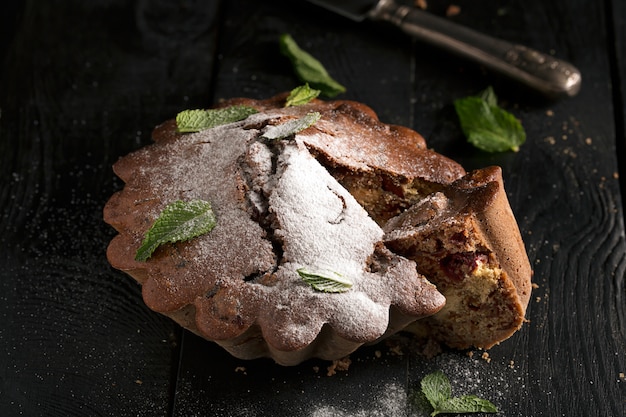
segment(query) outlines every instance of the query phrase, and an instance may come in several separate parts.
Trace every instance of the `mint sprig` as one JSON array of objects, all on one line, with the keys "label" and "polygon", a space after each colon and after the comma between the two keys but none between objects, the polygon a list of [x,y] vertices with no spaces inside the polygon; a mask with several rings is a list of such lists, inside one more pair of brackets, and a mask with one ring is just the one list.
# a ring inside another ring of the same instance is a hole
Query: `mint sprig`
[{"label": "mint sprig", "polygon": [[526,139],[526,133],[520,122],[515,116],[498,106],[497,99],[492,87],[488,87],[478,95],[455,100],[454,104],[463,132],[469,142],[479,149],[489,152],[503,152],[511,150],[517,152]]},{"label": "mint sprig", "polygon": [[300,118],[290,120],[282,124],[270,126],[267,126],[266,130],[260,137],[271,140],[276,140],[286,138],[299,132],[309,127],[315,123],[321,118],[321,114],[318,112],[311,112]]},{"label": "mint sprig", "polygon": [[304,50],[300,48],[291,35],[287,34],[282,34],[279,39],[280,49],[282,53],[290,60],[296,74],[300,80],[307,83],[314,88],[320,90],[322,94],[328,97],[333,97],[346,91],[346,88],[331,77],[321,62]]},{"label": "mint sprig", "polygon": [[312,100],[318,97],[321,91],[316,89],[311,88],[307,82],[305,84],[295,88],[292,90],[286,99],[285,107],[296,106],[304,105],[308,103]]},{"label": "mint sprig", "polygon": [[431,416],[447,413],[474,413],[478,412],[491,413],[497,413],[498,411],[496,406],[488,400],[482,399],[474,395],[464,395],[460,397],[452,397],[451,386],[450,381],[442,371],[437,371],[427,375],[422,379],[421,384],[422,393],[424,394],[433,409]]},{"label": "mint sprig", "polygon": [[135,256],[135,260],[140,261],[145,261],[152,256],[153,252],[161,245],[165,243],[171,243],[185,241],[209,232],[215,227],[217,220],[208,201],[200,200],[183,201],[179,200],[167,205],[152,226],[146,233],[141,245],[138,249]]},{"label": "mint sprig", "polygon": [[297,272],[304,281],[318,291],[334,293],[347,292],[354,284],[347,278],[337,272],[324,270],[311,270],[305,267],[297,269]]},{"label": "mint sprig", "polygon": [[222,108],[202,110],[204,109],[185,110],[177,114],[176,118],[177,130],[181,133],[191,133],[242,120],[253,114],[259,112],[252,107],[239,105]]}]

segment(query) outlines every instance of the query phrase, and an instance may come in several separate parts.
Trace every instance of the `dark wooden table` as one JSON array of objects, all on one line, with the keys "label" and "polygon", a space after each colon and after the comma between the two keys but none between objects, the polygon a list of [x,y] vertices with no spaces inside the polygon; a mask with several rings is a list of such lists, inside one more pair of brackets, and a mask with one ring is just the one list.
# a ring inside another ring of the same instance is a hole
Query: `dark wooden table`
[{"label": "dark wooden table", "polygon": [[[454,394],[477,394],[492,400],[505,416],[626,416],[626,250],[623,197],[626,187],[625,99],[626,95],[626,4],[620,0],[498,0],[429,0],[429,11],[443,16],[449,4],[460,5],[460,13],[449,19],[495,36],[542,50],[573,63],[583,72],[583,86],[576,98],[547,100],[469,62],[410,39],[390,27],[350,21],[298,0],[164,1],[6,1],[0,15],[0,79],[0,416],[408,416],[427,415],[413,402],[424,374],[440,368],[452,379]],[[288,369],[264,360],[248,362],[234,359],[213,344],[197,338],[144,306],[137,284],[107,264],[104,250],[115,232],[102,221],[102,206],[121,185],[110,168],[119,157],[149,143],[151,128],[186,108],[206,107],[231,96],[268,97],[298,84],[286,59],[278,52],[278,35],[288,33],[324,63],[333,76],[348,88],[341,97],[369,104],[385,122],[410,126],[422,133],[434,149],[458,160],[468,169],[494,164],[502,166],[509,198],[520,225],[535,274],[527,325],[509,340],[489,351],[489,361],[481,353],[447,352],[430,360],[383,345],[358,350],[349,369],[327,377],[327,363],[315,360]],[[522,120],[529,138],[518,153],[485,154],[466,145],[451,103],[456,99],[479,91],[492,84],[504,107]]]}]

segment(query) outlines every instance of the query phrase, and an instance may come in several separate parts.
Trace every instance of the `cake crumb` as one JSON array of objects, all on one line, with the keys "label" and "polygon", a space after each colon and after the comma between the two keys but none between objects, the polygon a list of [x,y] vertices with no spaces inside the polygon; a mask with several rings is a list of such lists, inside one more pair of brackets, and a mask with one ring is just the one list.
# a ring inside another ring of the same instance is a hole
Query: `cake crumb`
[{"label": "cake crumb", "polygon": [[556,141],[554,137],[553,136],[549,136],[544,139],[548,144],[553,145],[557,142]]},{"label": "cake crumb", "polygon": [[143,383],[143,381],[139,379],[138,379],[134,381],[137,385],[142,385]]},{"label": "cake crumb", "polygon": [[319,373],[319,368],[320,370],[319,366],[313,366],[313,368],[312,368],[314,372],[315,373]]},{"label": "cake crumb", "polygon": [[554,114],[553,110],[549,109],[546,111],[546,115],[550,117],[554,116]]},{"label": "cake crumb", "polygon": [[620,372],[619,375],[620,380],[622,381],[626,380],[626,376],[624,372]]},{"label": "cake crumb", "polygon": [[377,350],[374,352],[374,356],[377,358],[381,358],[382,354],[383,353],[379,350]]},{"label": "cake crumb", "polygon": [[536,298],[536,302],[540,302],[542,298],[543,297],[537,296]]},{"label": "cake crumb", "polygon": [[576,158],[577,156],[576,152],[574,152],[574,150],[568,147],[569,148],[564,149],[563,153],[573,158]]},{"label": "cake crumb", "polygon": [[240,372],[244,374],[245,375],[247,375],[246,368],[243,366],[237,366],[234,371],[237,373],[238,372]]},{"label": "cake crumb", "polygon": [[488,352],[483,352],[481,356],[482,359],[489,363],[491,362],[491,359]]},{"label": "cake crumb", "polygon": [[393,345],[389,345],[389,351],[391,355],[398,356],[402,356],[404,353],[401,346],[399,344],[395,344]]},{"label": "cake crumb", "polygon": [[447,17],[451,17],[456,16],[460,14],[461,10],[460,6],[452,4],[448,6],[448,7],[446,10],[446,15]]},{"label": "cake crumb", "polygon": [[331,365],[327,368],[327,376],[331,376],[335,375],[338,371],[346,371],[348,370],[350,365],[351,365],[351,360],[349,356],[347,356],[343,358],[338,360],[334,360]]},{"label": "cake crumb", "polygon": [[538,289],[539,287],[539,285],[538,284],[533,282],[531,285],[532,288],[534,289]]},{"label": "cake crumb", "polygon": [[618,172],[614,172],[613,174],[613,178],[617,180],[618,178],[619,180],[619,174]]},{"label": "cake crumb", "polygon": [[468,350],[467,355],[469,358],[473,358],[474,354],[474,351],[469,351]]},{"label": "cake crumb", "polygon": [[426,10],[428,6],[426,0],[415,0],[415,3],[414,3],[416,7],[422,9],[422,10]]},{"label": "cake crumb", "polygon": [[513,360],[511,360],[509,364],[509,368],[514,369],[514,364],[515,364]]},{"label": "cake crumb", "polygon": [[592,138],[588,137],[585,139],[585,143],[588,145],[591,145],[592,143]]}]

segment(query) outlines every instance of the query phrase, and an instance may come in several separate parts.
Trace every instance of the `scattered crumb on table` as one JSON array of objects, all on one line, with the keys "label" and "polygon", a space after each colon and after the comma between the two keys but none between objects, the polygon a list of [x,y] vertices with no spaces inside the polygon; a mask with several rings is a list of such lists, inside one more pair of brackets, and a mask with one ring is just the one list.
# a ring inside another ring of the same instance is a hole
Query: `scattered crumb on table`
[{"label": "scattered crumb on table", "polygon": [[422,10],[426,10],[428,6],[426,0],[415,0],[415,3],[414,3],[416,7],[422,9]]},{"label": "scattered crumb on table", "polygon": [[346,371],[348,370],[351,363],[351,360],[349,356],[347,356],[343,358],[338,360],[334,360],[330,366],[328,366],[327,371],[327,376],[331,376],[335,375],[338,371]]},{"label": "scattered crumb on table", "polygon": [[452,4],[448,6],[448,7],[446,10],[446,15],[447,17],[451,17],[459,15],[461,11],[461,7],[457,5]]}]

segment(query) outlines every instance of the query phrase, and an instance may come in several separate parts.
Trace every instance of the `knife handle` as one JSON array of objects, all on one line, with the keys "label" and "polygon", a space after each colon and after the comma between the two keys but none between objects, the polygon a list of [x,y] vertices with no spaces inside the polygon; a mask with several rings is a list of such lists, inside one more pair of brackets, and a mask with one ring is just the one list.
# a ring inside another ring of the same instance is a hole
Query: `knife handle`
[{"label": "knife handle", "polygon": [[413,7],[396,4],[394,0],[380,0],[376,7],[369,12],[369,19],[389,22],[399,27],[406,33],[417,39],[440,47],[465,58],[470,59],[535,89],[549,96],[575,96],[580,89],[581,75],[578,69],[569,63],[524,46],[494,38]]}]

